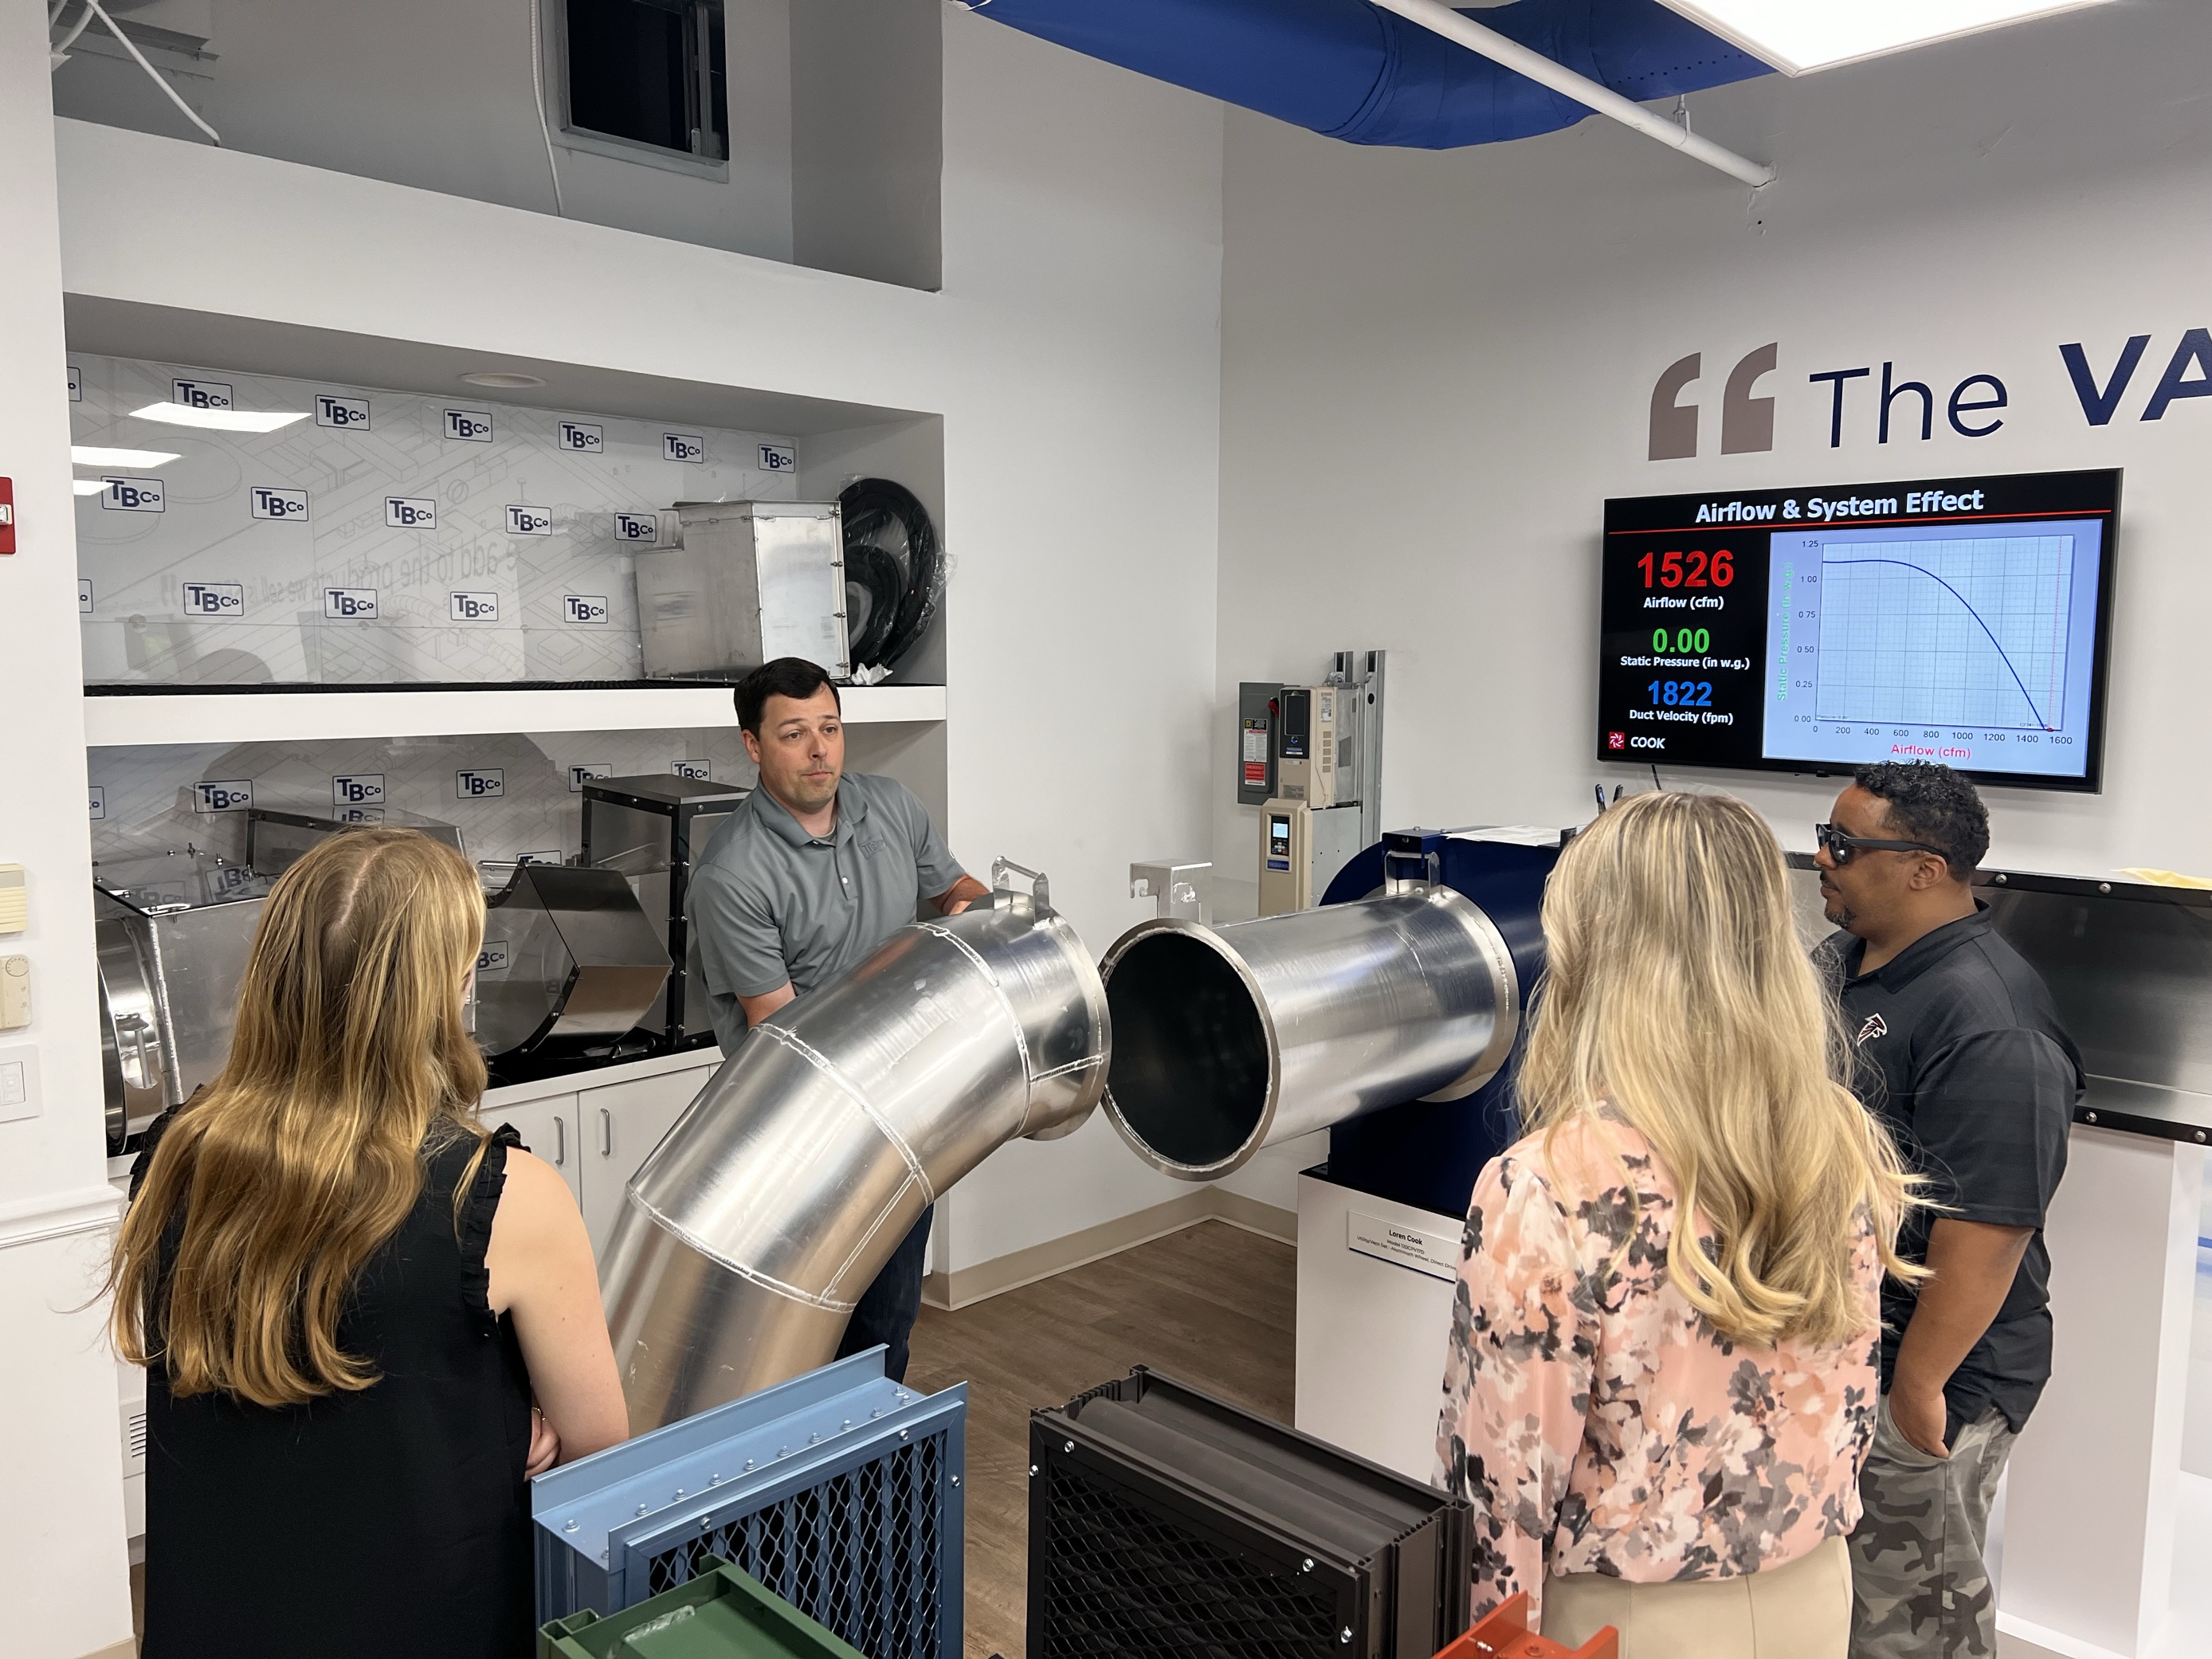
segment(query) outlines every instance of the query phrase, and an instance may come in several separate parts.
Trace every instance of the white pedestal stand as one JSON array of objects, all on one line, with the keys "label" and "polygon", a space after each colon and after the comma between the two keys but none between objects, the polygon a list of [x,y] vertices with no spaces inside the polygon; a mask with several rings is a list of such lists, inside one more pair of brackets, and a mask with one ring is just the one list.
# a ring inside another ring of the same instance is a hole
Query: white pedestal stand
[{"label": "white pedestal stand", "polygon": [[1436,1468],[1435,1441],[1463,1217],[1440,1215],[1302,1175],[1299,1179],[1295,1427],[1417,1480],[1429,1480]]},{"label": "white pedestal stand", "polygon": [[2069,1167],[2047,1223],[2056,1336],[2052,1378],[2011,1460],[2004,1517],[1998,1622],[2004,1659],[2146,1659],[2155,1652],[2212,1652],[2212,1632],[2196,1632],[2203,1648],[2175,1648],[2160,1639],[2171,1601],[2197,1231],[2205,1152],[2201,1147],[2076,1124],[2071,1137]]}]

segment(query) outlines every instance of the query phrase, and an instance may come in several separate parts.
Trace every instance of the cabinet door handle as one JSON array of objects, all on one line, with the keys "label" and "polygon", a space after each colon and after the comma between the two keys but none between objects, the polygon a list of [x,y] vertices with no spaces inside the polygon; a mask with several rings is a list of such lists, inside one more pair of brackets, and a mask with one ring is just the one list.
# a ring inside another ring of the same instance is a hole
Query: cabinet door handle
[{"label": "cabinet door handle", "polygon": [[611,1109],[603,1107],[599,1109],[601,1133],[601,1146],[602,1155],[611,1158],[613,1155],[613,1140]]},{"label": "cabinet door handle", "polygon": [[554,1161],[556,1166],[565,1166],[566,1152],[565,1118],[556,1115],[552,1121],[556,1132],[556,1146]]}]

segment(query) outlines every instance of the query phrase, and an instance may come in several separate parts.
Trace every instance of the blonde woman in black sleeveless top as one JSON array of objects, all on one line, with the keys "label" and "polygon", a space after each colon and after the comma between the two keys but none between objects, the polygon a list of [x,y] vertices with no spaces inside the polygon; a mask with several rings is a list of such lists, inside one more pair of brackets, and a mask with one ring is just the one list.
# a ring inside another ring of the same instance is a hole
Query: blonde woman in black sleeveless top
[{"label": "blonde woman in black sleeveless top", "polygon": [[213,1084],[163,1119],[138,1169],[112,1267],[118,1348],[149,1368],[145,1659],[523,1659],[533,1651],[527,1475],[622,1439],[624,1412],[581,1217],[561,1179],[503,1130],[488,1134],[474,1120],[486,1073],[462,1018],[466,983],[481,945],[484,908],[472,871],[456,853],[410,831],[365,828],[323,843],[276,882],[253,946],[228,1063]]}]

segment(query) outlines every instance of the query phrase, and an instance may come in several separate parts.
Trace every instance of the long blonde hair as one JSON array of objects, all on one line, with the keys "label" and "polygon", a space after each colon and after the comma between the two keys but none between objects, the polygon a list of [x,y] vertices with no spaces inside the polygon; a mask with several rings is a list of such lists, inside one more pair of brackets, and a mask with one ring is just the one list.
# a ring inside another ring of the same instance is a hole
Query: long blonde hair
[{"label": "long blonde hair", "polygon": [[[1607,810],[1566,848],[1551,878],[1541,911],[1548,955],[1518,1089],[1527,1127],[1547,1131],[1608,1104],[1644,1136],[1675,1184],[1679,1208],[1666,1269],[1672,1282],[1725,1339],[1760,1348],[1792,1336],[1836,1343],[1870,1328],[1852,1266],[1862,1214],[1870,1212],[1882,1261],[1892,1273],[1917,1276],[1894,1251],[1899,1224],[1917,1190],[1887,1133],[1841,1083],[1847,1053],[1836,1000],[1820,984],[1795,930],[1782,852],[1765,823],[1742,802],[1724,795],[1654,792]],[[1711,1234],[1711,1252],[1690,1220],[1694,1215]]]},{"label": "long blonde hair", "polygon": [[336,836],[311,850],[276,882],[252,947],[228,1060],[217,1077],[167,1125],[120,1230],[110,1270],[116,1346],[132,1362],[159,1358],[173,1395],[217,1392],[269,1407],[373,1385],[374,1366],[340,1347],[337,1327],[362,1268],[400,1226],[421,1196],[427,1150],[484,1137],[471,1115],[487,1081],[483,1060],[464,1025],[461,989],[481,947],[484,910],[478,883],[459,854],[413,831],[368,827]]}]

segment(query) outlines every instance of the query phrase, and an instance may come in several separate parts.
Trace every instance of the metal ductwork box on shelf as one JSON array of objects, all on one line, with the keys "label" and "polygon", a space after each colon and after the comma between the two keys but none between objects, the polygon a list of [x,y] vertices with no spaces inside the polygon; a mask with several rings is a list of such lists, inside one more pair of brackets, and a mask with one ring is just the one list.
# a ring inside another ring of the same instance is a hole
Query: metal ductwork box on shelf
[{"label": "metal ductwork box on shelf", "polygon": [[728,1562],[872,1659],[962,1659],[966,1385],[926,1395],[888,1380],[879,1346],[636,1437],[538,1477],[531,1485],[539,1624],[586,1609],[615,1614]]},{"label": "metal ductwork box on shelf", "polygon": [[487,1056],[604,1057],[635,1028],[660,995],[670,972],[669,957],[629,884],[617,872],[526,861],[515,866],[507,886],[488,902],[485,936],[475,979],[476,1036]]},{"label": "metal ductwork box on shelf", "polygon": [[1473,1517],[1467,1503],[1142,1369],[1031,1417],[1028,1653],[1030,1659],[1168,1659],[1194,1653],[1264,1653],[1286,1659],[1429,1659],[1468,1628]]},{"label": "metal ductwork box on shelf", "polygon": [[690,934],[684,908],[691,872],[711,836],[752,790],[690,776],[648,775],[588,780],[582,787],[582,863],[619,872],[629,883],[672,963],[664,991],[639,1024],[671,1050],[706,1044],[714,1036],[698,945]]},{"label": "metal ductwork box on shelf", "polygon": [[811,660],[840,682],[851,678],[842,517],[836,502],[680,502],[675,510],[681,525],[682,544],[634,556],[644,675],[655,679],[726,679],[787,655]]},{"label": "metal ductwork box on shelf", "polygon": [[200,854],[181,853],[99,862],[94,869],[94,904],[107,1135],[110,1154],[118,1153],[162,1110],[181,1103],[219,1072],[227,1058],[248,957],[271,883],[246,866]]}]

